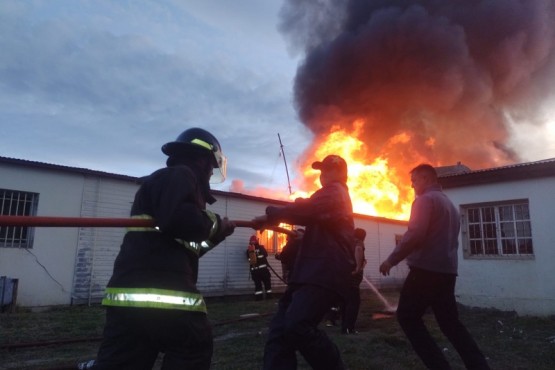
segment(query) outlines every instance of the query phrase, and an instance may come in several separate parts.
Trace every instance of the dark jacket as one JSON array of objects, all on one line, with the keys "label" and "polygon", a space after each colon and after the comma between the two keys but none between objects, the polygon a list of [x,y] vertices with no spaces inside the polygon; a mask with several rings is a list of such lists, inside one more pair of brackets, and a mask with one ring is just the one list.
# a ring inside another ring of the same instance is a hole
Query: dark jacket
[{"label": "dark jacket", "polygon": [[293,269],[297,254],[300,246],[302,242],[302,238],[293,238],[289,240],[284,246],[280,254],[275,257],[280,260],[287,270],[290,271]]},{"label": "dark jacket", "polygon": [[352,211],[352,206],[347,186],[340,182],[333,182],[315,192],[309,199],[298,199],[293,203],[283,207],[268,207],[266,213],[269,221],[274,223],[278,221],[296,225],[305,225],[305,232],[295,260],[295,264],[289,280],[290,284],[314,284],[334,291],[340,294],[344,294],[348,288],[351,274],[355,267],[354,250],[354,225]]},{"label": "dark jacket", "polygon": [[[134,304],[119,301],[115,293],[129,291],[134,288],[133,292],[168,291],[168,295],[190,297],[202,300],[196,286],[198,274],[198,258],[223,239],[205,243],[200,243],[216,236],[220,222],[219,216],[205,210],[206,203],[216,201],[209,194],[207,186],[199,180],[192,166],[179,165],[158,170],[146,178],[136,194],[131,213],[131,217],[152,218],[156,220],[157,229],[151,228],[132,228],[125,234],[122,246],[115,262],[113,274],[108,284],[107,295],[102,304],[125,306]],[[191,310],[201,310],[199,305]],[[153,307],[147,303],[145,307]]]},{"label": "dark jacket", "polygon": [[[264,246],[260,245],[261,244],[257,244],[255,245],[254,246],[254,251],[253,251],[256,258],[256,260],[255,264],[250,266],[251,271],[257,269],[261,267],[263,268],[267,268],[268,264],[267,258],[268,254]],[[249,252],[248,248],[246,252],[247,258],[248,260],[249,258]]]}]

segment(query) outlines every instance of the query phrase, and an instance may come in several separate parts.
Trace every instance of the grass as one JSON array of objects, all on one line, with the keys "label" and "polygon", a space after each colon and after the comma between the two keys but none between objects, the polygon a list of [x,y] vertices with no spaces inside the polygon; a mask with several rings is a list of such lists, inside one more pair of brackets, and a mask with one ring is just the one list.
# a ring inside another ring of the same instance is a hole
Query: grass
[{"label": "grass", "polygon": [[[104,310],[100,307],[73,306],[53,308],[39,312],[20,310],[15,313],[0,315],[0,370],[71,369],[77,362],[95,358],[104,322]],[[529,369],[539,370],[555,368],[555,318],[520,317],[513,313],[461,307],[461,318],[487,357],[492,369],[514,370]],[[212,370],[245,370],[261,368],[268,322],[276,308],[277,299],[255,302],[248,297],[227,297],[208,299],[209,316],[214,325],[214,337],[215,347]],[[375,313],[383,308],[371,292],[365,290],[357,325],[359,334],[346,336],[340,334],[339,327],[322,327],[342,351],[343,360],[349,369],[424,369],[394,318],[375,319]],[[432,315],[426,315],[425,320],[454,369],[465,369],[457,354],[438,329]],[[56,341],[88,338],[92,341],[44,345],[46,341]],[[397,292],[386,292],[386,297],[394,303],[397,298]],[[299,369],[310,369],[299,355]],[[29,348],[20,346],[29,343]]]}]

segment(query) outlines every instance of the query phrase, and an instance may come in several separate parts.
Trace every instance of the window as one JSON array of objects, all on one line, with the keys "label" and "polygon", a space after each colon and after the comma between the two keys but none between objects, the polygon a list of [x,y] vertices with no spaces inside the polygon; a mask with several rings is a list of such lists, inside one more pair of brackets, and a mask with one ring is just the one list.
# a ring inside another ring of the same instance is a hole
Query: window
[{"label": "window", "polygon": [[[23,216],[29,216],[36,215],[39,194],[35,193],[17,191],[13,190],[0,189],[0,215]],[[0,226],[0,247],[21,248],[32,248],[33,234],[33,228],[22,226]]]},{"label": "window", "polygon": [[[255,233],[259,240],[259,244],[263,245],[268,253],[268,254],[272,254],[279,253],[287,242],[287,234],[278,232],[271,230],[263,230],[263,231]],[[278,226],[283,229],[292,230],[293,228],[291,225],[282,223]]]},{"label": "window", "polygon": [[517,200],[504,202],[461,206],[463,218],[463,239],[465,256],[511,257],[518,256],[533,256],[533,244],[528,200]]}]

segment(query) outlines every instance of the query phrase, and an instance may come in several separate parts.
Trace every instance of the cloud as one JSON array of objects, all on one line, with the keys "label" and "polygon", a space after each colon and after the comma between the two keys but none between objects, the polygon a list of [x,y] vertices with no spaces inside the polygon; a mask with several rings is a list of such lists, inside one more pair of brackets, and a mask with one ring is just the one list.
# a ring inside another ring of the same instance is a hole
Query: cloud
[{"label": "cloud", "polygon": [[[53,3],[5,1],[0,5],[0,118],[9,134],[0,137],[0,155],[141,176],[165,163],[159,147],[190,126],[201,126],[217,135],[230,159],[228,172],[232,177],[259,173],[244,180],[246,186],[257,186],[259,180],[271,178],[271,163],[279,148],[276,135],[278,131],[296,148],[290,155],[299,155],[311,135],[297,122],[290,96],[295,63],[286,53],[274,26],[277,21],[277,2],[262,5],[255,0],[241,1],[226,10],[219,2],[175,1],[156,2],[138,1],[123,3],[116,1],[92,2],[67,0]],[[239,11],[253,8],[253,13]]]}]

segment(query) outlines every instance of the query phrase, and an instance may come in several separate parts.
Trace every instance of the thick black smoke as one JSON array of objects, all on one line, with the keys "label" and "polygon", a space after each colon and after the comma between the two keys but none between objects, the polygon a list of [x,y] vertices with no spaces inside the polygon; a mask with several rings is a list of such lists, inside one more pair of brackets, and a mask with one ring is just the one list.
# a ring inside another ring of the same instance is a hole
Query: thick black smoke
[{"label": "thick black smoke", "polygon": [[[448,165],[460,161],[473,168],[504,164],[519,160],[518,153],[509,147],[508,119],[533,122],[537,110],[547,97],[554,95],[555,61],[555,2],[551,0],[375,0],[286,0],[281,12],[280,30],[287,36],[292,49],[304,53],[305,57],[297,72],[295,83],[295,102],[301,121],[315,133],[317,140],[328,133],[335,124],[348,129],[357,118],[364,121],[364,131],[360,137],[366,144],[370,155],[382,155],[386,152],[392,163],[413,165],[414,152],[436,165]],[[392,146],[390,139],[403,132],[411,134],[411,141]]]}]

